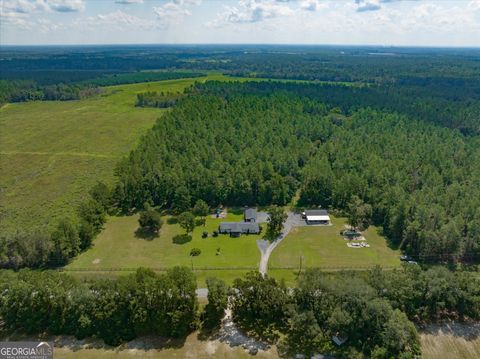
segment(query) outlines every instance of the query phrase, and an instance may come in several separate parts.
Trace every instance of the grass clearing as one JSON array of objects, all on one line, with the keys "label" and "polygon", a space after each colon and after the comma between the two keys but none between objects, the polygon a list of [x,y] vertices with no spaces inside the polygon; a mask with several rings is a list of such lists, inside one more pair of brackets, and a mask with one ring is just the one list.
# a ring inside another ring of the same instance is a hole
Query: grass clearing
[{"label": "grass clearing", "polygon": [[[234,278],[239,277],[250,270],[257,270],[260,257],[256,242],[262,235],[243,235],[239,238],[232,238],[227,235],[211,236],[212,232],[217,229],[220,222],[225,221],[240,221],[244,218],[242,214],[229,213],[226,219],[220,219],[208,217],[205,226],[197,226],[193,232],[191,241],[183,244],[175,244],[172,240],[174,236],[185,232],[178,224],[171,224],[167,217],[158,237],[151,240],[144,239],[137,237],[135,233],[138,228],[138,215],[123,217],[111,217],[107,223],[105,228],[95,240],[92,248],[78,256],[73,262],[66,267],[67,270],[83,271],[87,270],[100,272],[112,269],[133,270],[141,266],[159,270],[179,265],[188,266],[196,271],[199,284],[204,285],[205,278],[209,276],[216,276],[230,283]],[[190,257],[191,248],[200,248],[201,254],[196,257]],[[202,239],[202,231],[208,231],[210,236]],[[216,256],[217,248],[220,248],[220,254]]]},{"label": "grass clearing", "polygon": [[209,74],[207,77],[173,80],[106,87],[103,94],[83,100],[73,101],[42,101],[8,104],[0,108],[0,231],[27,230],[52,223],[57,217],[71,214],[77,205],[85,196],[85,192],[99,180],[109,183],[114,181],[113,170],[118,160],[132,149],[140,138],[167,109],[163,109],[135,107],[137,93],[148,91],[160,91],[179,92],[196,81],[219,80],[227,81],[229,78],[219,74]]},{"label": "grass clearing", "polygon": [[420,336],[422,351],[422,357],[426,359],[448,359],[452,358],[461,359],[473,359],[480,358],[480,323],[471,323],[467,324],[459,323],[447,323],[443,324],[433,324],[427,327],[425,331],[420,331]]},{"label": "grass clearing", "polygon": [[327,269],[333,269],[342,267],[354,269],[359,268],[367,268],[376,265],[388,267],[400,265],[399,251],[389,248],[385,239],[379,233],[379,228],[372,226],[363,233],[370,248],[349,248],[340,233],[346,223],[345,218],[336,218],[331,216],[333,226],[307,226],[294,228],[272,253],[269,262],[269,268],[279,268],[286,267],[299,268],[302,256],[302,267],[321,267]]}]

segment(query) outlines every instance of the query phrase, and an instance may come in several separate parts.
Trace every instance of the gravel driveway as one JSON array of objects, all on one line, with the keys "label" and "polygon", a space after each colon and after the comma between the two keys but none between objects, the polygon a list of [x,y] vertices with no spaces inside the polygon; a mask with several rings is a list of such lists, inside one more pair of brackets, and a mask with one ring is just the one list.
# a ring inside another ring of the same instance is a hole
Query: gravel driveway
[{"label": "gravel driveway", "polygon": [[302,219],[300,214],[298,214],[291,212],[286,213],[288,216],[284,224],[282,233],[275,240],[271,242],[264,240],[257,240],[257,245],[261,253],[261,258],[259,266],[259,272],[263,275],[265,275],[267,271],[269,257],[272,252],[276,247],[288,234],[292,228],[302,226],[307,226],[306,222]]}]

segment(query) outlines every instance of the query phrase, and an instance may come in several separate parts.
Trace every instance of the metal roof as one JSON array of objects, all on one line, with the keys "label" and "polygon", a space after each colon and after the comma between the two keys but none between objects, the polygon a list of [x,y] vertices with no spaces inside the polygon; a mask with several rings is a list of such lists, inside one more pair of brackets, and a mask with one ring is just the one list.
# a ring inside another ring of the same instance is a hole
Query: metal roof
[{"label": "metal roof", "polygon": [[246,222],[221,222],[219,227],[219,231],[221,232],[236,233],[256,233],[260,232],[260,229],[258,223]]},{"label": "metal roof", "polygon": [[305,210],[306,217],[307,216],[322,216],[328,215],[328,214],[327,210],[323,209],[319,209],[317,210]]},{"label": "metal roof", "polygon": [[257,209],[255,208],[248,208],[244,210],[244,216],[246,220],[251,219],[255,219],[256,221],[257,215]]}]

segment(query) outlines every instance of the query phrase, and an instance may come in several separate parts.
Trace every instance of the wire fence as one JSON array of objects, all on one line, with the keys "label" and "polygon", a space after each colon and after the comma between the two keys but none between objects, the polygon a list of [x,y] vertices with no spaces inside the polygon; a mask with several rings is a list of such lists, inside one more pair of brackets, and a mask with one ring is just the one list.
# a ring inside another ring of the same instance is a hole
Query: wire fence
[{"label": "wire fence", "polygon": [[[369,270],[375,267],[374,265],[366,265],[364,266],[310,266],[306,267],[294,266],[269,266],[268,269],[273,271],[278,270],[288,270],[299,271],[307,269],[316,269],[324,271],[355,271]],[[60,268],[57,270],[64,272],[135,272],[139,268],[123,268],[119,267],[117,268]],[[191,270],[196,271],[257,271],[259,266],[223,267],[203,267],[193,266]],[[165,272],[172,267],[154,267],[152,268],[148,268],[156,272]],[[391,270],[400,267],[398,266],[379,266],[385,270]]]}]

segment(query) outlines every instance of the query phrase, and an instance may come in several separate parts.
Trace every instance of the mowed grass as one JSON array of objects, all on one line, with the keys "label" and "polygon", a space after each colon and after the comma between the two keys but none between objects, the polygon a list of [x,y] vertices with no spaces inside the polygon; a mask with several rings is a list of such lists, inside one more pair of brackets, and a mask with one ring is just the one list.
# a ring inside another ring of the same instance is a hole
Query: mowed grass
[{"label": "mowed grass", "polygon": [[[243,235],[239,238],[232,238],[227,235],[211,236],[212,232],[217,229],[220,221],[241,221],[244,215],[229,213],[226,219],[219,219],[208,217],[205,226],[197,226],[193,232],[191,241],[183,244],[177,244],[173,242],[174,236],[185,232],[178,224],[170,224],[167,217],[158,237],[150,240],[139,238],[136,234],[138,227],[138,215],[123,217],[113,217],[109,219],[104,229],[95,240],[93,247],[79,256],[65,268],[69,270],[89,270],[100,271],[112,269],[135,269],[141,266],[159,270],[179,265],[193,268],[198,276],[198,282],[203,285],[207,276],[214,276],[223,279],[230,283],[235,278],[243,276],[248,270],[257,270],[260,257],[260,253],[257,247],[256,240],[261,238],[261,235]],[[189,255],[192,248],[198,248],[202,251],[199,256],[193,257]],[[202,231],[208,231],[210,236],[202,239]],[[221,249],[217,256],[217,248]]]},{"label": "mowed grass", "polygon": [[134,107],[137,93],[147,91],[181,91],[195,82],[209,79],[228,80],[224,75],[211,74],[202,78],[173,80],[107,87],[102,95],[78,101],[42,101],[8,104],[0,109],[0,231],[31,230],[40,226],[55,223],[57,218],[71,214],[90,188],[99,180],[112,183],[114,179],[113,173],[117,161],[131,150],[140,138],[167,109],[159,109]]},{"label": "mowed grass", "polygon": [[269,268],[288,267],[299,268],[302,256],[302,267],[320,267],[326,269],[346,268],[358,269],[371,267],[377,265],[388,267],[400,265],[399,252],[388,247],[386,240],[379,233],[379,228],[372,226],[363,234],[371,248],[347,248],[347,243],[339,233],[343,229],[346,222],[344,218],[332,218],[332,226],[310,226],[294,228],[284,240],[279,244],[270,257]]}]

